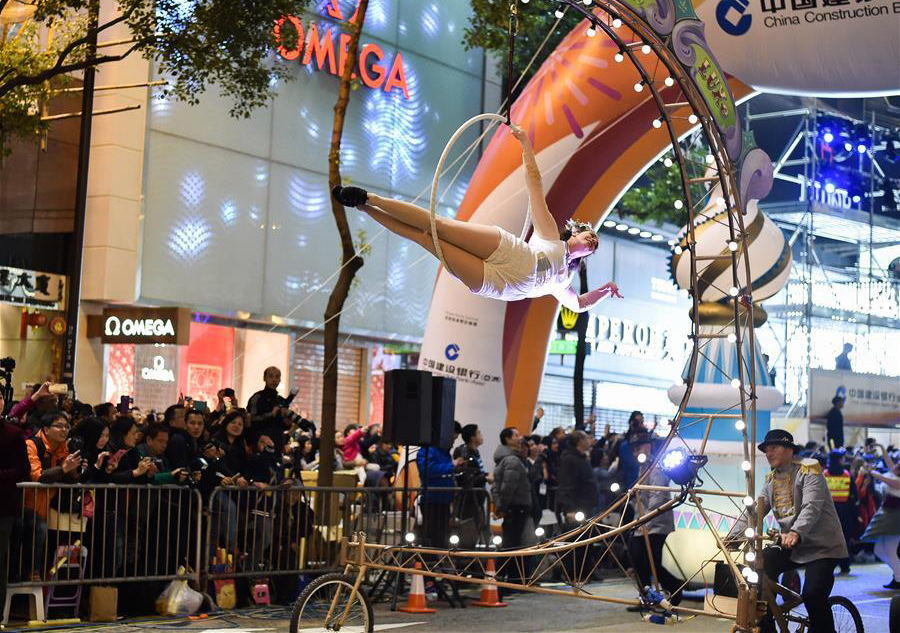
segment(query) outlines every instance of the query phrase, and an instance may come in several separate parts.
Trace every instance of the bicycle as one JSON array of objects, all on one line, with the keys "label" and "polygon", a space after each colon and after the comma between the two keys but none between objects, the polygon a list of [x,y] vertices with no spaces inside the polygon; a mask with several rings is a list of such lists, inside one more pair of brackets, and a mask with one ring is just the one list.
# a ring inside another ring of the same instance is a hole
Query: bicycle
[{"label": "bicycle", "polygon": [[[766,603],[768,612],[760,621],[760,633],[801,633],[812,632],[808,616],[795,610],[804,603],[802,596],[788,587],[768,578],[763,572],[760,576],[760,594]],[[861,616],[856,606],[846,596],[832,595],[827,600],[833,616],[836,633],[864,633],[864,627]],[[771,530],[767,535],[780,548],[781,533]],[[780,594],[784,601],[780,606],[776,600]],[[796,625],[795,629],[790,625]]]}]

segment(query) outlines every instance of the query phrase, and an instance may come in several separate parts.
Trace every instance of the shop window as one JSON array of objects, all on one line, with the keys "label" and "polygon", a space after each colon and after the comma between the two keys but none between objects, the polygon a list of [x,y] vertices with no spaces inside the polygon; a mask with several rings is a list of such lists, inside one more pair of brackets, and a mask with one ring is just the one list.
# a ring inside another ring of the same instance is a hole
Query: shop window
[{"label": "shop window", "polygon": [[[299,341],[294,344],[294,355],[291,371],[291,385],[298,389],[294,408],[300,411],[306,411],[318,424],[322,416],[322,377],[324,365],[324,344]],[[361,400],[363,365],[365,350],[355,347],[342,347],[337,360],[338,370],[338,385],[336,419],[337,428],[341,429],[349,423],[357,423],[361,421]]]}]

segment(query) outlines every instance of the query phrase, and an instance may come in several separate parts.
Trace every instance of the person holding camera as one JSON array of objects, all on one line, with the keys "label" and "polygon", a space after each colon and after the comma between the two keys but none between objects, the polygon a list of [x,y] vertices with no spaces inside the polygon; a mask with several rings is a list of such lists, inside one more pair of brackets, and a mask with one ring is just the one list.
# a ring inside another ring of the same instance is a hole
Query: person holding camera
[{"label": "person holding camera", "polygon": [[183,468],[190,471],[192,466],[201,455],[205,431],[205,417],[201,411],[188,410],[185,417],[184,430],[172,430],[165,452],[166,458],[173,469]]},{"label": "person holding camera", "polygon": [[153,423],[148,426],[144,434],[144,442],[136,447],[137,454],[142,458],[150,458],[156,468],[156,472],[152,478],[151,483],[160,485],[186,482],[189,472],[187,467],[173,469],[170,465],[165,453],[169,440],[170,429],[163,424]]},{"label": "person holding camera", "polygon": [[[484,544],[488,543],[489,529],[485,507],[486,495],[486,483],[493,483],[493,475],[486,472],[479,450],[485,440],[477,424],[468,424],[461,427],[462,444],[455,449],[452,456],[454,460],[463,460],[457,475],[457,484],[465,490],[459,494],[457,506],[457,517],[462,527],[470,521],[474,528],[475,539],[481,539]],[[474,546],[476,543],[467,543],[466,546]],[[465,534],[465,529],[460,530]]]},{"label": "person holding camera", "polygon": [[273,365],[265,369],[263,377],[265,385],[264,389],[253,394],[248,401],[247,410],[250,416],[250,425],[255,436],[265,434],[272,438],[279,453],[283,448],[285,441],[284,432],[290,428],[290,415],[289,406],[296,392],[292,391],[288,398],[284,398],[276,391],[281,381],[281,370]]},{"label": "person holding camera", "polygon": [[[75,483],[80,476],[84,461],[79,451],[70,454],[66,442],[69,430],[69,422],[64,414],[57,412],[44,415],[40,420],[40,429],[36,436],[25,442],[30,466],[30,481],[48,484],[59,483]],[[57,491],[52,488],[28,489],[24,496],[24,528],[26,532],[25,539],[33,544],[33,550],[35,559],[31,561],[31,569],[32,579],[40,579],[43,575],[42,562],[48,534],[47,520],[51,502]]]}]

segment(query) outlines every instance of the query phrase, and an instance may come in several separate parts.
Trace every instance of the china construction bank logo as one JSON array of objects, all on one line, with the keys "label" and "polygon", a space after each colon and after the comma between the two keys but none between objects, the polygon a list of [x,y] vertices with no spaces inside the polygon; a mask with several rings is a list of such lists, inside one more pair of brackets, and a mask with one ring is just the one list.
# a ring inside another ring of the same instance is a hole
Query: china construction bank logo
[{"label": "china construction bank logo", "polygon": [[[274,24],[274,37],[278,54],[285,60],[299,60],[304,66],[313,62],[316,70],[326,70],[333,75],[341,77],[345,66],[347,51],[351,37],[350,33],[336,29],[334,25],[326,21],[317,23],[306,17],[307,25],[297,15],[285,15]],[[368,88],[388,92],[398,88],[406,99],[410,98],[402,55],[398,50],[392,61],[378,44],[359,41],[358,64],[352,75],[354,79],[358,77]],[[337,0],[328,0],[322,3],[322,16],[344,22],[345,16]],[[357,22],[359,10],[359,0],[357,0],[355,10],[346,21],[351,24]]]},{"label": "china construction bank logo", "polygon": [[752,15],[746,14],[749,4],[749,0],[720,0],[716,8],[716,19],[719,26],[725,33],[735,36],[741,36],[748,32],[752,23]]},{"label": "china construction bank logo", "polygon": [[445,356],[449,361],[454,361],[459,358],[460,352],[460,346],[454,343],[450,343],[445,349]]}]

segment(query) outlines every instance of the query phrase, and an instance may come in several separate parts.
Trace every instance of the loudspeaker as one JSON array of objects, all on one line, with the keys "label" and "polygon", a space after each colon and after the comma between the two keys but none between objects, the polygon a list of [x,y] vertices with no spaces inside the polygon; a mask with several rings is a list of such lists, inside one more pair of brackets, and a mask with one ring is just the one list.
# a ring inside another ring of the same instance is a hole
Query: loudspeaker
[{"label": "loudspeaker", "polygon": [[432,376],[431,372],[417,370],[399,369],[385,372],[384,419],[382,436],[386,441],[406,445],[430,445],[434,440],[432,429]]},{"label": "loudspeaker", "polygon": [[456,379],[440,376],[432,376],[432,439],[433,445],[448,450],[452,447],[453,438],[455,411]]}]

